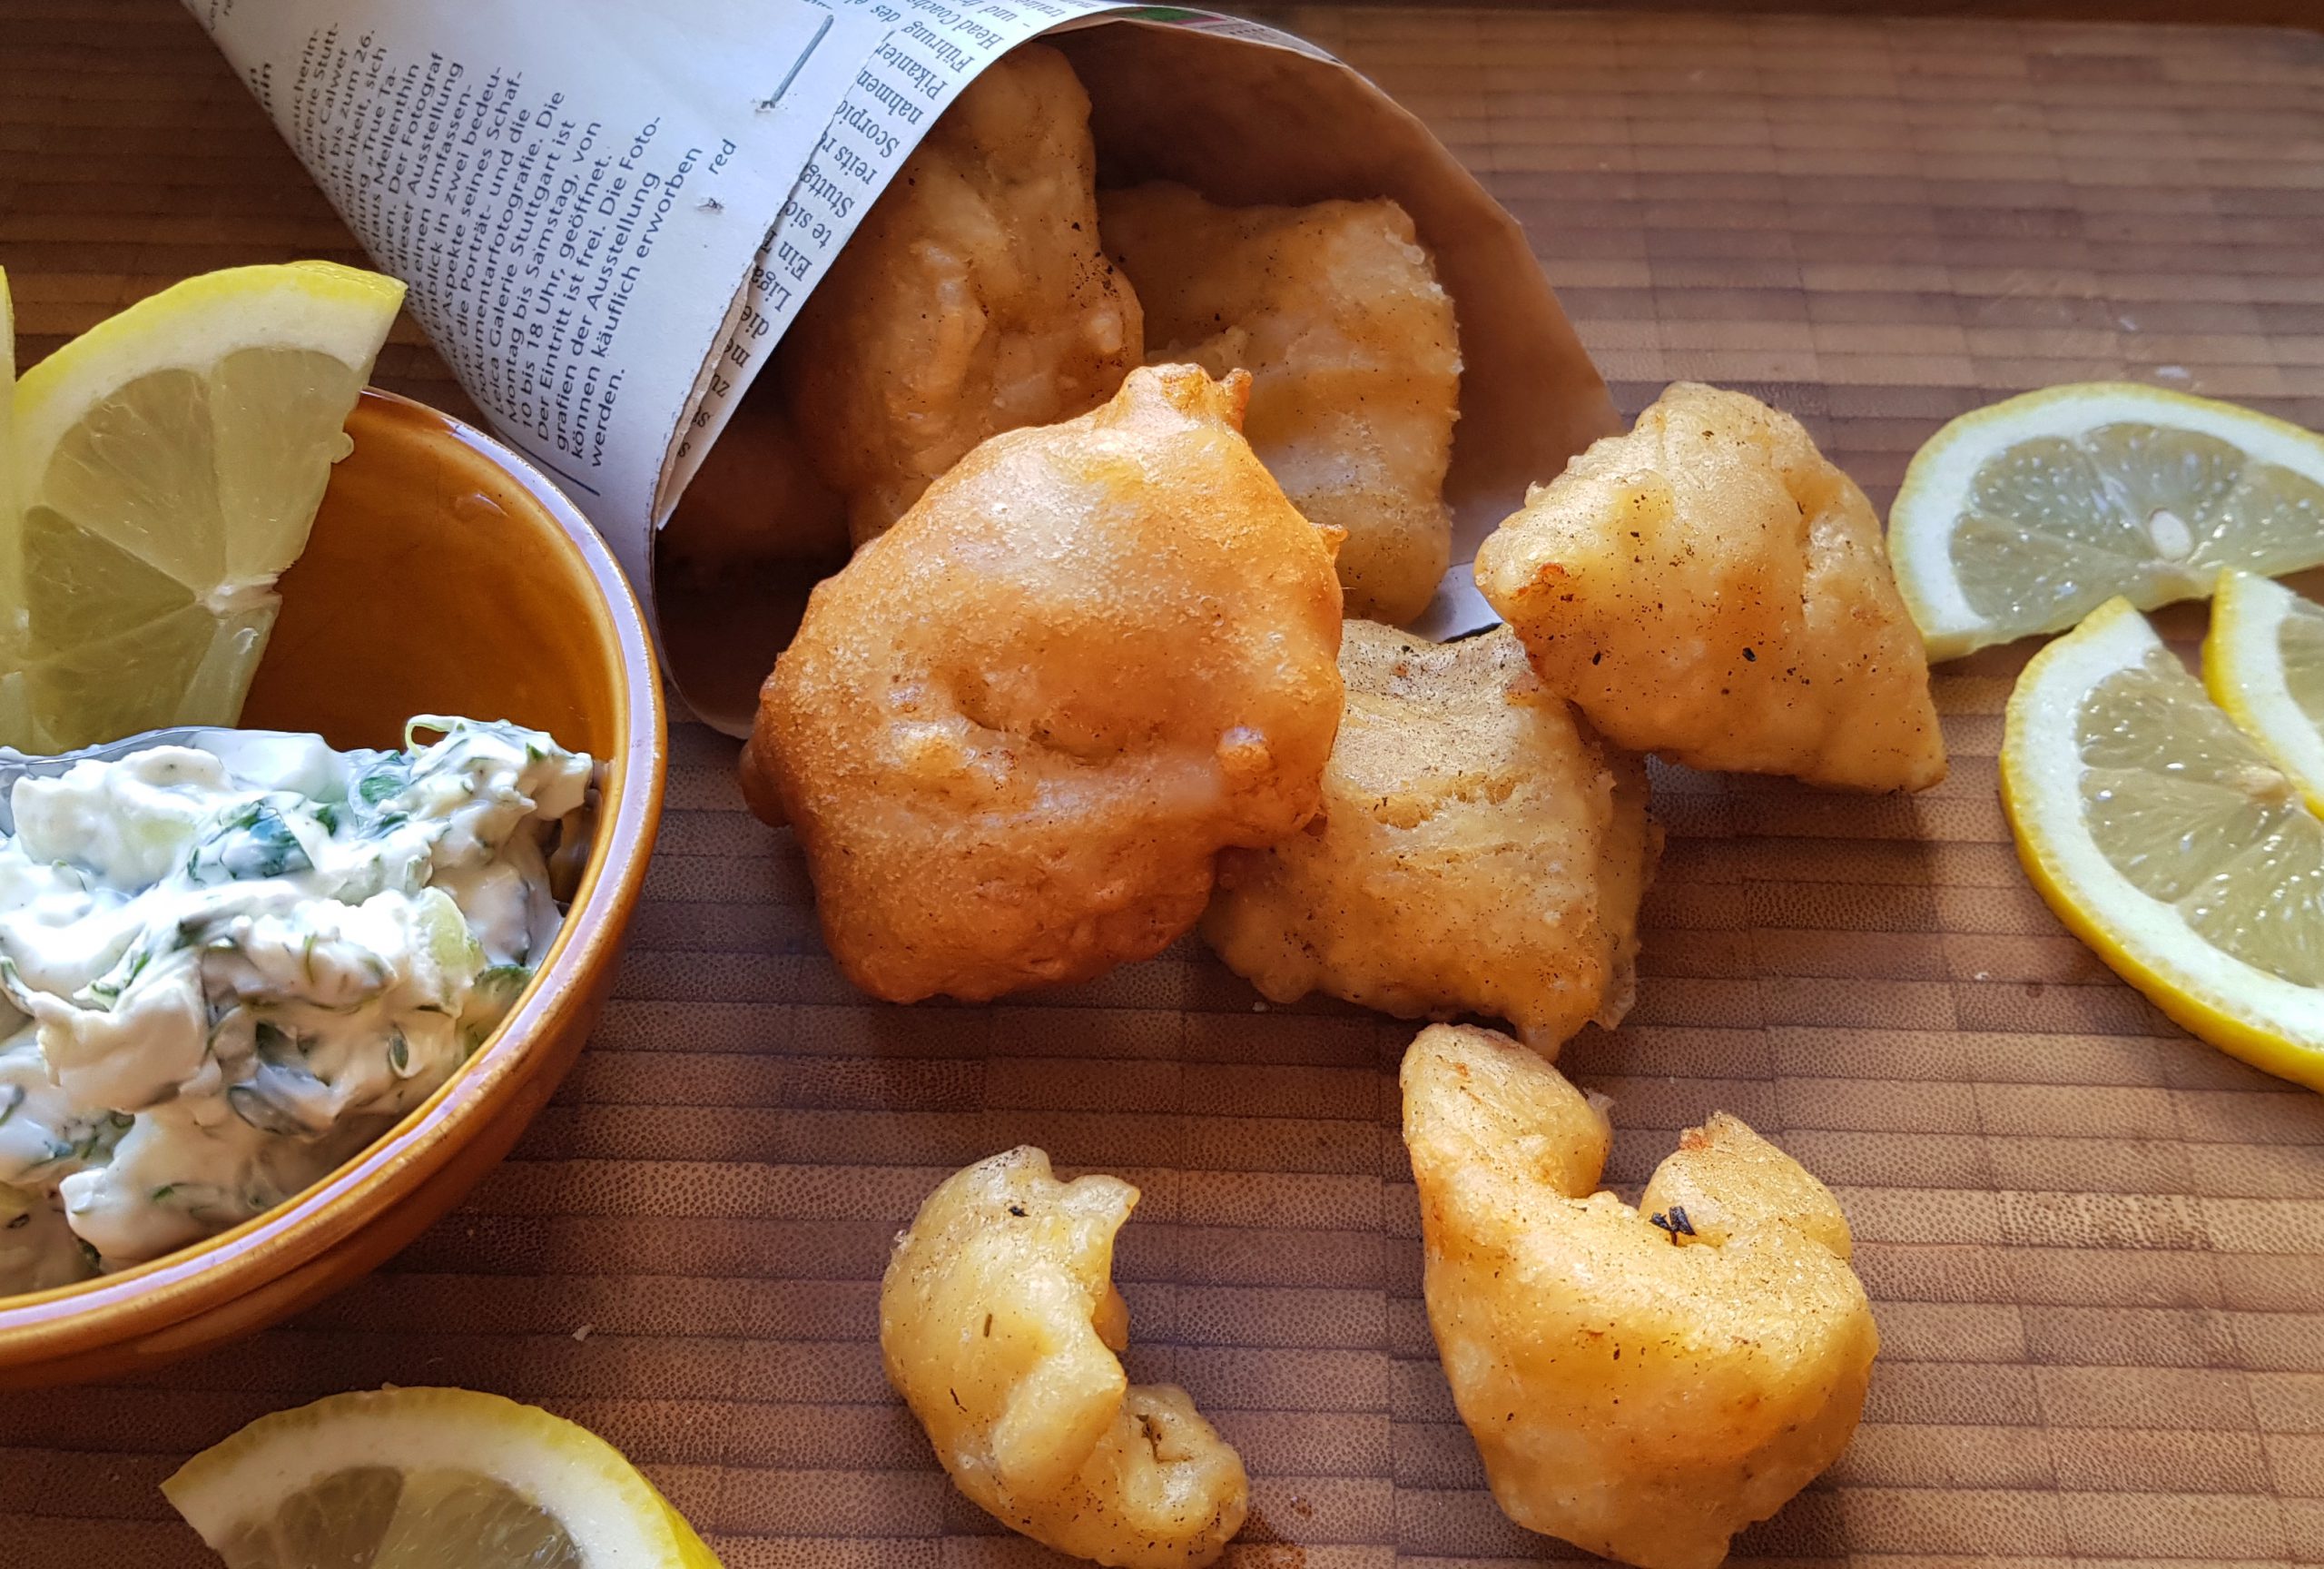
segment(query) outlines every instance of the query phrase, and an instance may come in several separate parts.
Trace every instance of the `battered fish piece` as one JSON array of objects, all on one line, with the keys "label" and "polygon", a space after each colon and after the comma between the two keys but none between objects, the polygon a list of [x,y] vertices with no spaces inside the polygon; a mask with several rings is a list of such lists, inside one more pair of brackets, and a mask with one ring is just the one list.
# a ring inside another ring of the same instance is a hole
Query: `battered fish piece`
[{"label": "battered fish piece", "polygon": [[1878,520],[1860,489],[1818,452],[1799,422],[1743,394],[1681,381],[1643,412],[1630,435],[1600,439],[1497,529],[1475,558],[1477,587],[1521,636],[1544,683],[1576,703],[1610,740],[1703,769],[1793,775],[1812,784],[1864,790],[1923,789],[1943,779],[1946,765],[1922,642],[1894,587]]},{"label": "battered fish piece", "polygon": [[1128,1308],[1110,1280],[1114,1237],[1140,1197],[1136,1187],[1108,1175],[1059,1183],[1044,1151],[1028,1145],[985,1159],[950,1177],[930,1196],[898,1242],[881,1285],[879,1329],[887,1377],[923,1426],[940,1461],[963,1494],[1007,1525],[1061,1552],[1128,1569],[1197,1569],[1216,1560],[1246,1516],[1249,1488],[1241,1459],[1176,1386],[1129,1386],[1117,1354],[1128,1346]]},{"label": "battered fish piece", "polygon": [[1209,894],[1218,849],[1269,844],[1296,831],[1315,812],[1342,704],[1339,597],[1329,538],[1294,509],[1236,431],[1249,380],[1182,366],[1137,370],[1106,407],[1065,424],[993,437],[931,488],[911,511],[814,590],[800,630],[767,679],[743,765],[745,792],[763,816],[793,824],[812,875],[826,945],[852,982],[878,997],[903,1002],[940,993],[977,1002],[1028,986],[1079,980],[1157,952],[1194,925]]},{"label": "battered fish piece", "polygon": [[788,333],[779,360],[794,416],[828,482],[848,497],[850,528],[860,543],[887,528],[931,484],[988,435],[1076,417],[1107,400],[1145,353],[1138,301],[1099,249],[1088,98],[1064,55],[1044,44],[1024,44],[992,64],[964,90],[884,191]]},{"label": "battered fish piece", "polygon": [[1519,642],[1507,628],[1440,646],[1366,620],[1346,622],[1339,661],[1347,703],[1324,784],[1324,814],[1305,832],[1266,850],[1229,850],[1220,856],[1220,885],[1201,927],[1226,962],[1275,1002],[1291,1002],[1314,989],[1405,1018],[1480,1013],[1509,1019],[1530,1046],[1548,1055],[1586,1021],[1616,1024],[1631,1002],[1638,905],[1657,846],[1640,762],[1601,743],[1534,679]]},{"label": "battered fish piece", "polygon": [[1393,201],[1331,201],[1302,207],[1221,208],[1184,186],[1165,182],[1099,195],[1104,242],[1139,292],[1153,359],[1194,361],[1217,374],[1239,366],[1256,378],[1246,435],[1295,505],[1314,521],[1347,530],[1338,564],[1350,613],[1399,624],[1424,610],[1450,562],[1452,520],[1443,502],[1462,364],[1454,309],[1407,213]]},{"label": "battered fish piece", "polygon": [[1479,1447],[1497,1504],[1517,1524],[1645,1569],[1712,1569],[1737,1530],[1773,1514],[1841,1454],[1858,1422],[1879,1336],[1851,1264],[1847,1223],[1829,1192],[1797,1164],[1726,1112],[1687,1132],[1649,1181],[1638,1210],[1596,1188],[1611,1139],[1602,1098],[1584,1095],[1543,1060],[1490,1030],[1437,1025],[1422,1031],[1403,1061],[1403,1132],[1421,1199],[1426,1309],[1458,1410]]}]

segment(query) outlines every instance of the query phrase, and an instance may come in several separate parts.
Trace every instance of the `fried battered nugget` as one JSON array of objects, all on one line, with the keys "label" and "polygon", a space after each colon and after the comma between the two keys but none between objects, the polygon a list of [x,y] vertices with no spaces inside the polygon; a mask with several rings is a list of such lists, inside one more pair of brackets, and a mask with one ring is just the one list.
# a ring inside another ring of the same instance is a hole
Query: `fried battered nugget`
[{"label": "fried battered nugget", "polygon": [[810,864],[827,946],[851,980],[879,997],[904,1002],[940,992],[973,1002],[1030,985],[1077,980],[1156,952],[1193,925],[1207,899],[1220,847],[1266,845],[1297,830],[1315,811],[1341,706],[1339,597],[1328,537],[1297,514],[1236,432],[1247,377],[1217,383],[1196,367],[1137,370],[1110,404],[1074,421],[994,437],[934,485],[904,518],[815,589],[801,628],[765,684],[743,773],[754,806],[793,824]]},{"label": "fried battered nugget", "polygon": [[828,481],[848,497],[851,527],[859,542],[884,530],[941,474],[990,434],[1075,417],[1107,400],[1144,354],[1138,301],[1098,248],[1088,98],[1063,54],[1044,44],[1024,44],[992,64],[964,90],[881,194],[787,335],[779,360],[794,415]]},{"label": "fried battered nugget", "polygon": [[1575,702],[1612,741],[1704,769],[1793,775],[1812,784],[1867,790],[1922,789],[1943,779],[1946,765],[1921,640],[1896,590],[1876,515],[1859,488],[1818,452],[1799,422],[1738,392],[1674,383],[1625,436],[1600,439],[1499,528],[1476,555],[1477,587],[1522,638],[1545,684]]},{"label": "fried battered nugget", "polygon": [[1531,1047],[1548,1054],[1588,1021],[1616,1024],[1630,1003],[1637,910],[1652,854],[1644,770],[1636,758],[1601,745],[1561,700],[1541,690],[1508,628],[1441,646],[1364,620],[1345,623],[1340,659],[1347,702],[1324,785],[1324,812],[1309,830],[1268,849],[1223,852],[1218,889],[1201,930],[1227,964],[1277,1002],[1316,990],[1407,1018],[1475,1012],[1510,1019]]},{"label": "fried battered nugget", "polygon": [[1314,521],[1347,530],[1338,564],[1351,614],[1408,623],[1426,607],[1449,564],[1452,523],[1442,495],[1450,457],[1462,362],[1454,309],[1409,217],[1394,201],[1331,201],[1303,207],[1220,208],[1183,185],[1163,183],[1099,195],[1104,242],[1139,292],[1154,360],[1193,360],[1216,374],[1244,367],[1256,378],[1246,435],[1296,506]]},{"label": "fried battered nugget", "polygon": [[983,1160],[950,1177],[930,1196],[897,1244],[880,1292],[880,1335],[887,1377],[925,1427],[939,1459],[963,1494],[1008,1525],[1061,1552],[1129,1569],[1196,1569],[1216,1560],[1246,1517],[1248,1487],[1241,1459],[1176,1386],[1129,1386],[1117,1354],[1128,1346],[1128,1308],[1110,1281],[1114,1237],[1139,1198],[1137,1188],[1107,1175],[1058,1182],[1044,1151],[1028,1145]]},{"label": "fried battered nugget", "polygon": [[1490,1030],[1437,1025],[1422,1031],[1403,1061],[1403,1132],[1421,1199],[1426,1309],[1458,1410],[1479,1446],[1496,1502],[1517,1524],[1645,1569],[1711,1569],[1738,1529],[1773,1514],[1845,1449],[1860,1414],[1879,1337],[1851,1264],[1849,1229],[1830,1192],[1795,1162],[1725,1112],[1687,1133],[1649,1180],[1637,1210],[1596,1187],[1611,1140],[1601,1097],[1586,1097],[1541,1058]]}]

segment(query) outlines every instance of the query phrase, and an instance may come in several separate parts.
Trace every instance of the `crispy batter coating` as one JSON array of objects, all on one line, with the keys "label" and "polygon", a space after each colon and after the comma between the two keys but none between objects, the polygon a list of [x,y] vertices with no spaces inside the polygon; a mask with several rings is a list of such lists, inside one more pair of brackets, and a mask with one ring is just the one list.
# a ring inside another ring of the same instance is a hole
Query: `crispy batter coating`
[{"label": "crispy batter coating", "polygon": [[1635,757],[1602,745],[1563,701],[1541,690],[1508,628],[1443,646],[1364,620],[1345,623],[1340,659],[1347,702],[1324,785],[1324,812],[1306,831],[1268,849],[1224,852],[1219,886],[1201,930],[1228,964],[1277,1002],[1316,990],[1407,1018],[1479,1012],[1510,1020],[1531,1046],[1548,1054],[1588,1021],[1616,1024],[1631,1002],[1637,910],[1654,851],[1644,769]]},{"label": "crispy batter coating", "polygon": [[1450,457],[1462,364],[1454,309],[1407,213],[1393,201],[1331,201],[1303,207],[1220,208],[1185,186],[1164,183],[1100,194],[1104,242],[1140,293],[1153,359],[1198,362],[1216,375],[1240,366],[1255,375],[1246,436],[1292,499],[1312,520],[1347,530],[1338,564],[1351,614],[1407,623],[1425,608],[1449,563],[1452,525],[1442,494]]},{"label": "crispy batter coating", "polygon": [[1643,412],[1630,434],[1599,440],[1488,538],[1474,562],[1478,588],[1523,639],[1545,684],[1575,702],[1616,743],[1706,769],[1792,775],[1814,784],[1866,790],[1922,789],[1944,778],[1945,761],[1921,640],[1895,588],[1876,515],[1859,488],[1818,452],[1798,421],[1740,393],[1679,382]]},{"label": "crispy batter coating", "polygon": [[1403,1061],[1403,1130],[1422,1204],[1425,1305],[1456,1406],[1479,1446],[1496,1502],[1518,1524],[1646,1569],[1711,1569],[1738,1528],[1771,1515],[1837,1458],[1856,1429],[1878,1340],[1867,1299],[1850,1265],[1849,1229],[1830,1192],[1797,1164],[1726,1112],[1687,1132],[1649,1181],[1638,1210],[1596,1188],[1611,1139],[1601,1097],[1586,1097],[1543,1060],[1490,1030],[1437,1025],[1422,1031]]},{"label": "crispy batter coating", "polygon": [[828,948],[855,983],[891,1002],[945,993],[974,1002],[1027,986],[1078,980],[1157,952],[1193,925],[1209,895],[1219,848],[1271,844],[1313,815],[1341,708],[1339,596],[1328,536],[1298,515],[1236,432],[1247,377],[1217,383],[1196,367],[1134,370],[1112,402],[1078,420],[993,437],[932,487],[909,514],[815,589],[801,628],[767,680],[744,765],[744,787],[763,814],[793,823],[807,856]]},{"label": "crispy batter coating", "polygon": [[1196,1569],[1216,1560],[1246,1518],[1248,1487],[1241,1459],[1176,1386],[1129,1386],[1117,1354],[1128,1346],[1128,1309],[1110,1280],[1114,1237],[1139,1198],[1137,1188],[1108,1175],[1059,1183],[1044,1151],[1028,1145],[985,1159],[949,1178],[923,1203],[910,1229],[900,1236],[879,1298],[881,1343],[888,1377],[924,1426],[939,1459],[963,1494],[1006,1525],[1061,1552],[1129,1569]]},{"label": "crispy batter coating", "polygon": [[888,528],[931,482],[990,434],[1076,416],[1104,401],[1144,355],[1139,302],[1098,247],[1088,98],[1064,55],[1044,44],[1023,44],[994,63],[970,84],[899,171],[805,306],[781,350],[782,374],[798,422],[828,481],[848,497],[850,523],[859,543]]}]

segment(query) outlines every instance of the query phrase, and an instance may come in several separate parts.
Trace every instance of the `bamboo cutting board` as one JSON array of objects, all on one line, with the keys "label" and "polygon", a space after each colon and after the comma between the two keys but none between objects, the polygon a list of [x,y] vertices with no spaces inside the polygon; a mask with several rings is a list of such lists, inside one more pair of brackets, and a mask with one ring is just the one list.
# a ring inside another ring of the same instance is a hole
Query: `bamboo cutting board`
[{"label": "bamboo cutting board", "polygon": [[[0,1399],[0,1567],[202,1564],[153,1485],[190,1452],[268,1409],[379,1382],[465,1384],[543,1403],[594,1426],[638,1458],[736,1569],[1018,1569],[1045,1558],[953,1495],[879,1376],[874,1286],[891,1235],[944,1170],[1021,1140],[1135,1179],[1146,1197],[1119,1248],[1137,1376],[1184,1382],[1249,1460],[1256,1505],[1236,1569],[1359,1569],[1574,1555],[1501,1519],[1448,1401],[1421,1312],[1415,1201],[1396,1135],[1393,1066],[1412,1029],[1332,1005],[1273,1011],[1193,946],[1089,985],[994,1009],[864,1007],[819,953],[805,880],[788,843],[740,811],[726,740],[679,728],[664,835],[613,1006],[563,1095],[472,1201],[372,1280],[241,1347],[128,1385]],[[2061,932],[2018,873],[1994,794],[1999,713],[2023,652],[1994,651],[1941,673],[1953,777],[1916,800],[1868,800],[1658,770],[1655,808],[1670,830],[1630,1021],[1571,1043],[1566,1065],[1617,1099],[1614,1180],[1636,1185],[1684,1127],[1720,1106],[1741,1114],[1827,1179],[1847,1207],[1886,1344],[1856,1444],[1830,1475],[1738,1544],[1738,1560],[2324,1562],[2324,1102],[2190,1042]],[[1320,8],[1275,17],[1351,58],[1422,113],[1518,214],[1627,410],[1679,375],[1738,383],[1797,413],[1884,506],[1911,450],[1944,419],[2001,394],[2055,380],[2128,374],[2324,425],[2324,38],[2184,28]],[[165,0],[0,0],[0,258],[15,283],[26,357],[182,273],[235,262],[354,252],[345,232],[194,25]],[[443,369],[407,326],[380,364],[387,383],[465,411]]]}]

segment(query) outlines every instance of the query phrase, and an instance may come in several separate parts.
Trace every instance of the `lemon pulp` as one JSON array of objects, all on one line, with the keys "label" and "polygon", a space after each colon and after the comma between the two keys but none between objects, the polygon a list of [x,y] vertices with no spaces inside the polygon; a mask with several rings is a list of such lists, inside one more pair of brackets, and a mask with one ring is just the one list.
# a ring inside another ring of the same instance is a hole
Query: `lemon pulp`
[{"label": "lemon pulp", "polygon": [[8,745],[16,737],[34,739],[24,676],[24,607],[19,573],[20,553],[11,539],[7,521],[16,514],[14,480],[15,457],[13,410],[15,383],[13,303],[5,270],[0,270],[0,745]]},{"label": "lemon pulp", "polygon": [[2305,566],[2318,555],[2324,527],[2324,486],[2275,464],[2259,461],[2217,438],[2151,425],[2120,424],[2099,428],[2073,440],[2044,437],[2007,449],[1982,465],[1973,481],[1970,508],[1952,540],[1954,567],[1972,608],[1997,624],[2048,626],[2074,619],[2118,593],[2142,608],[2206,594],[2223,565],[2267,573]]},{"label": "lemon pulp", "polygon": [[2280,768],[2299,784],[2311,811],[2324,814],[2324,609],[2282,585],[2230,570],[2221,577],[2203,653],[2204,683],[2211,696]]},{"label": "lemon pulp", "polygon": [[2246,409],[2135,384],[2091,383],[2048,389],[1965,415],[1939,430],[1914,459],[1891,515],[1890,546],[1901,591],[1935,659],[2033,633],[2065,629],[2108,598],[2122,596],[2142,609],[2208,594],[2222,567],[2274,575],[2324,561],[2324,438]]},{"label": "lemon pulp", "polygon": [[451,1470],[400,1472],[387,1466],[360,1466],[330,1475],[282,1500],[271,1519],[246,1523],[215,1547],[230,1569],[300,1569],[309,1565],[345,1565],[347,1569],[435,1569],[440,1565],[476,1569],[586,1569],[581,1552],[559,1523],[521,1495],[485,1475]]},{"label": "lemon pulp", "polygon": [[231,1569],[714,1569],[718,1560],[650,1483],[602,1438],[548,1413],[497,1396],[456,1388],[390,1388],[342,1395],[261,1418],[193,1459],[163,1484],[164,1495]]},{"label": "lemon pulp", "polygon": [[2287,690],[2311,727],[2324,731],[2324,609],[2301,597],[2279,626],[2278,641]]},{"label": "lemon pulp", "polygon": [[2080,709],[2077,741],[2084,769],[2078,785],[2093,839],[2110,863],[2145,895],[2175,907],[2193,931],[2236,959],[2300,986],[2324,986],[2324,825],[2306,809],[2292,784],[2208,696],[2171,653],[2159,646],[2093,688]]}]

